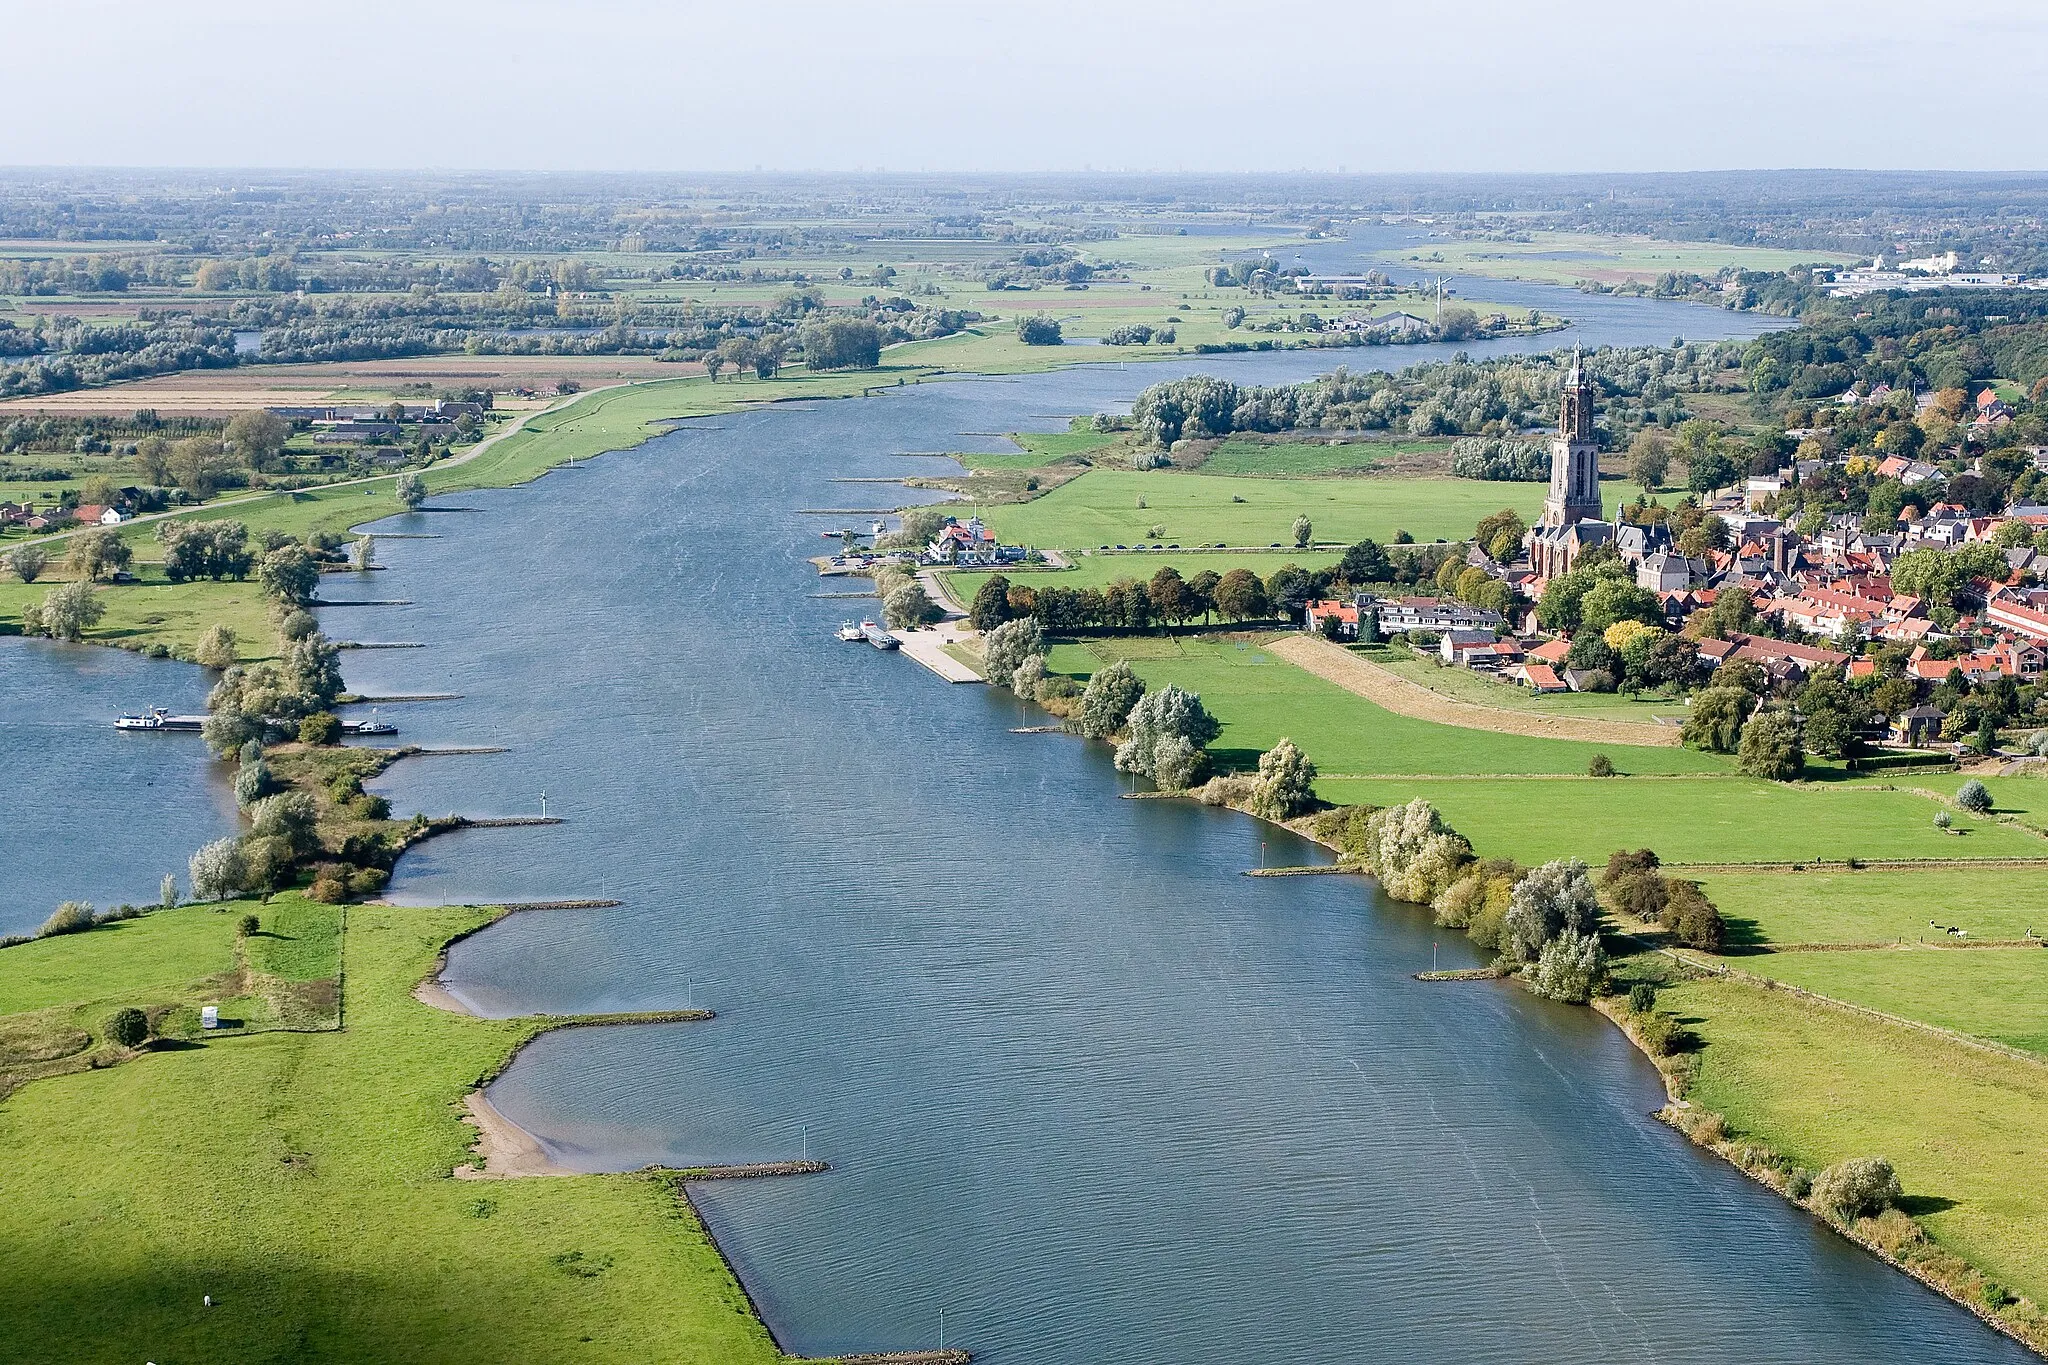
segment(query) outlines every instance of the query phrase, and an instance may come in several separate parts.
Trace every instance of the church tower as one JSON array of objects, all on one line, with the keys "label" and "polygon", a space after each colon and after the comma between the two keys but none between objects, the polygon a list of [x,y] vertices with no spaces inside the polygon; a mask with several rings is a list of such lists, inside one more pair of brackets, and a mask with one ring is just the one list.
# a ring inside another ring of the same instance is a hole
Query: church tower
[{"label": "church tower", "polygon": [[1585,372],[1580,354],[1575,351],[1573,364],[1563,386],[1558,434],[1552,441],[1551,476],[1540,525],[1546,527],[1570,527],[1584,520],[1603,521],[1604,515],[1598,480],[1598,448],[1594,427],[1594,393],[1590,378]]}]

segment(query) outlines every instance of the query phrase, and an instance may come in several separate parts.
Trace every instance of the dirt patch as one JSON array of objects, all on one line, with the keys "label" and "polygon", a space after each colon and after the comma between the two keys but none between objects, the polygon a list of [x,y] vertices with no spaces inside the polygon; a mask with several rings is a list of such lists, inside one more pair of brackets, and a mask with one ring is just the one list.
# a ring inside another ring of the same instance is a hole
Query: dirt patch
[{"label": "dirt patch", "polygon": [[1268,643],[1267,650],[1311,673],[1398,714],[1435,723],[1521,736],[1642,747],[1678,747],[1681,735],[1676,729],[1643,723],[1575,718],[1520,712],[1445,697],[1323,639],[1307,635],[1295,635]]}]

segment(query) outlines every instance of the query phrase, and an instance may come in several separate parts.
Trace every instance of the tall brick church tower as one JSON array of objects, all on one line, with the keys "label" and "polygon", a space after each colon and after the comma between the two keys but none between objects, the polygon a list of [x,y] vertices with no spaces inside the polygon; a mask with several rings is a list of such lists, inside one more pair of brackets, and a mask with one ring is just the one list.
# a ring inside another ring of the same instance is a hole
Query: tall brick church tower
[{"label": "tall brick church tower", "polygon": [[1552,443],[1551,477],[1540,525],[1546,527],[1570,527],[1584,520],[1603,520],[1603,505],[1598,480],[1598,447],[1594,429],[1594,392],[1579,355],[1575,350],[1573,366],[1565,380],[1561,402],[1559,430]]}]

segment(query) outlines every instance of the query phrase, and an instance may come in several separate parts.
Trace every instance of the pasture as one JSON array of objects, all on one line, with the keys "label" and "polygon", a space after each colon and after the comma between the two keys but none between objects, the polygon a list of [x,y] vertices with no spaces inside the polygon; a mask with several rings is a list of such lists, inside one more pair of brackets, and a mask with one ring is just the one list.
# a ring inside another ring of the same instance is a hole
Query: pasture
[{"label": "pasture", "polygon": [[[1533,863],[1574,856],[1596,865],[1617,849],[1649,847],[1667,863],[1787,863],[1817,860],[2028,858],[2048,856],[2048,843],[2032,834],[1992,822],[1959,822],[1960,835],[1943,833],[1932,824],[1940,803],[1920,795],[1859,784],[1787,785],[1730,776],[1716,778],[1433,779],[1367,780],[1325,779],[1316,786],[1329,802],[1387,805],[1423,796],[1482,854]],[[1626,772],[1643,773],[1645,758],[1696,754],[1689,750],[1615,750],[1610,755]],[[1473,733],[1481,749],[1505,738]]]},{"label": "pasture", "polygon": [[[473,1362],[483,1341],[491,1358],[638,1362],[653,1359],[733,1365],[782,1359],[702,1228],[670,1180],[649,1173],[471,1183],[450,1178],[474,1136],[458,1118],[461,1098],[541,1023],[453,1016],[415,1001],[410,992],[450,936],[489,922],[489,910],[349,908],[347,1029],[339,1032],[255,1034],[144,1052],[116,1066],[34,1081],[0,1103],[0,1163],[13,1177],[0,1208],[0,1275],[10,1287],[10,1310],[0,1317],[0,1358],[48,1361],[312,1359]],[[0,953],[0,1000],[117,997],[155,969],[177,978],[220,961],[214,927],[234,920],[205,906]],[[314,970],[317,945],[298,933],[277,952]]]}]

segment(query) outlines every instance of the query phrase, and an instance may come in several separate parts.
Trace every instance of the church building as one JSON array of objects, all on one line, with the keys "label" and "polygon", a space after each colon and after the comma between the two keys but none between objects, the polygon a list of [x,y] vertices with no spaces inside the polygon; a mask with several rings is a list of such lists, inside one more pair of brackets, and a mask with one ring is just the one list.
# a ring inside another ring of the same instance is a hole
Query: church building
[{"label": "church building", "polygon": [[1594,426],[1594,390],[1580,355],[1576,353],[1563,387],[1558,434],[1552,439],[1549,489],[1540,521],[1529,537],[1531,567],[1541,579],[1567,573],[1578,554],[1590,545],[1611,538],[1613,529],[1605,523],[1599,480],[1598,444]]}]

